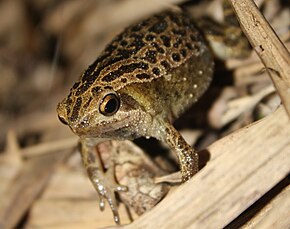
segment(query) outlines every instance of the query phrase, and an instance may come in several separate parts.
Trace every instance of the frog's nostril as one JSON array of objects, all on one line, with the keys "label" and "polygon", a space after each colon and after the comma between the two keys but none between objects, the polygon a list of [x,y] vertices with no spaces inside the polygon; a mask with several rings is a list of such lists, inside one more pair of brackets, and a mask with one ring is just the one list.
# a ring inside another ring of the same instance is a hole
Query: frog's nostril
[{"label": "frog's nostril", "polygon": [[68,125],[68,122],[62,117],[58,115],[59,120],[63,123],[63,124]]}]

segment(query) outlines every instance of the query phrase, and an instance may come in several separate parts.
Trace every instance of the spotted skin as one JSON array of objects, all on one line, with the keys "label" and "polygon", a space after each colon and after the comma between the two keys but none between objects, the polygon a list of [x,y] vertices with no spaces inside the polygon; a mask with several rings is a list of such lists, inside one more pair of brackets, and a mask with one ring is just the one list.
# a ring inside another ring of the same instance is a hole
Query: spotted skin
[{"label": "spotted skin", "polygon": [[[176,13],[168,11],[152,17],[126,29],[111,42],[93,64],[84,72],[79,81],[75,83],[71,90],[70,94],[65,101],[67,109],[67,116],[71,121],[75,120],[79,109],[80,99],[82,104],[89,103],[90,97],[88,94],[94,95],[97,91],[109,86],[116,91],[133,83],[149,82],[155,79],[160,78],[189,60],[189,58],[199,51],[198,42],[203,40],[191,19],[183,12]],[[82,96],[85,92],[87,96]]]},{"label": "spotted skin", "polygon": [[[176,153],[179,163],[183,182],[188,181],[198,170],[198,154],[183,138],[177,130],[171,124],[172,120],[178,117],[190,106],[195,103],[208,87],[212,79],[214,64],[212,51],[206,38],[214,38],[213,33],[209,32],[204,36],[189,15],[181,10],[167,10],[146,19],[127,28],[113,40],[81,76],[79,81],[74,84],[69,94],[58,106],[57,110],[60,120],[71,128],[74,133],[80,136],[81,152],[84,164],[89,176],[101,199],[100,207],[104,205],[104,198],[108,201],[114,215],[115,222],[119,224],[119,217],[116,208],[116,202],[112,193],[123,189],[113,182],[112,173],[109,180],[105,178],[109,175],[103,171],[101,163],[95,163],[94,152],[95,146],[102,141],[116,139],[122,140],[133,139],[144,136],[153,137],[168,144],[171,149]],[[108,98],[113,98],[107,104]],[[106,110],[115,112],[106,113]]]}]

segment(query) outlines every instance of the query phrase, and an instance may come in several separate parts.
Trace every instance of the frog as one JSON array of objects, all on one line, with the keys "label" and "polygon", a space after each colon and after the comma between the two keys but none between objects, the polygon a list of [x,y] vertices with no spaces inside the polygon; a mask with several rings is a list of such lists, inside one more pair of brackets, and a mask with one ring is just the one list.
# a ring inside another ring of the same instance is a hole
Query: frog
[{"label": "frog", "polygon": [[203,95],[212,81],[215,63],[214,58],[226,59],[230,57],[243,56],[238,50],[247,50],[248,43],[243,37],[241,30],[236,28],[238,24],[233,13],[228,2],[224,1],[224,10],[226,19],[230,19],[228,25],[220,27],[208,20],[194,21],[188,12],[183,9],[167,9],[140,21],[126,28],[110,42],[98,57],[83,73],[80,78],[72,87],[67,97],[58,104],[57,111],[59,120],[70,128],[80,139],[79,147],[83,163],[88,175],[100,198],[99,206],[101,210],[105,208],[105,201],[107,201],[113,213],[114,220],[116,224],[120,223],[115,192],[126,192],[128,188],[118,184],[114,176],[114,160],[105,169],[95,153],[95,147],[102,142],[114,140],[131,140],[142,137],[154,138],[168,145],[170,149],[175,152],[179,163],[182,182],[188,182],[198,171],[198,153],[192,146],[188,144],[172,123]]}]

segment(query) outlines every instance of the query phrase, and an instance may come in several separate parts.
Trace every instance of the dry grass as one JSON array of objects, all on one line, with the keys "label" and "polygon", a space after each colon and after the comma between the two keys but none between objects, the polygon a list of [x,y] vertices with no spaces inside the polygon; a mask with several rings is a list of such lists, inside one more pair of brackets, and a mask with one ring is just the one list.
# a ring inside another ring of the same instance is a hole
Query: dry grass
[{"label": "dry grass", "polygon": [[[134,21],[159,10],[167,4],[184,4],[182,0],[163,1],[163,5],[157,5],[154,0],[137,2],[133,0],[89,1],[76,0],[70,1],[59,1],[53,0],[41,1],[31,0],[23,1],[12,0],[0,2],[0,116],[1,133],[0,138],[0,229],[17,228],[96,228],[114,226],[110,209],[106,208],[104,212],[99,211],[97,196],[83,170],[76,148],[77,138],[57,120],[55,109],[56,105],[62,98],[80,74],[96,57],[113,36]],[[169,195],[150,211],[141,216],[137,216],[132,209],[127,209],[124,204],[120,204],[120,212],[122,224],[128,224],[134,219],[133,223],[123,227],[134,228],[167,228],[171,226],[182,228],[188,227],[217,228],[225,227],[234,228],[241,226],[245,228],[289,228],[290,203],[289,184],[290,160],[289,119],[280,102],[279,95],[289,114],[289,75],[289,53],[285,47],[289,47],[289,34],[290,12],[282,0],[258,1],[268,22],[264,19],[250,1],[242,1],[231,1],[248,38],[254,49],[251,56],[244,60],[228,60],[224,64],[218,63],[215,80],[208,92],[198,104],[176,122],[176,126],[183,132],[188,142],[200,150],[202,170],[187,183],[180,186],[173,187]],[[174,171],[174,155],[164,154],[162,147],[151,148],[141,147],[155,156],[149,159],[140,147],[127,144],[128,149],[135,152],[148,164],[158,164],[163,170]],[[203,12],[219,18],[218,6],[221,0],[215,0],[197,5],[190,2],[185,4],[190,12]],[[177,175],[157,179],[173,181],[179,180]],[[268,21],[274,28],[275,34],[269,26]],[[118,171],[125,172],[123,167]]]}]

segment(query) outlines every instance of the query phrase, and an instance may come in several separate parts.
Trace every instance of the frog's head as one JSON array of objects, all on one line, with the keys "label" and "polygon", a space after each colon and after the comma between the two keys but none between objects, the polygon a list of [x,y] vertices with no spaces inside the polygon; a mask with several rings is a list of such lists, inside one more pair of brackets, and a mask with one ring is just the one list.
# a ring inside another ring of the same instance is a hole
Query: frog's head
[{"label": "frog's head", "polygon": [[115,91],[109,87],[93,87],[93,88],[78,96],[77,90],[72,89],[68,97],[58,104],[57,110],[58,116],[61,122],[69,126],[73,132],[83,138],[97,138],[120,139],[134,138],[144,134],[142,126],[147,125],[151,118],[142,108],[140,104],[131,96],[125,93]]}]

